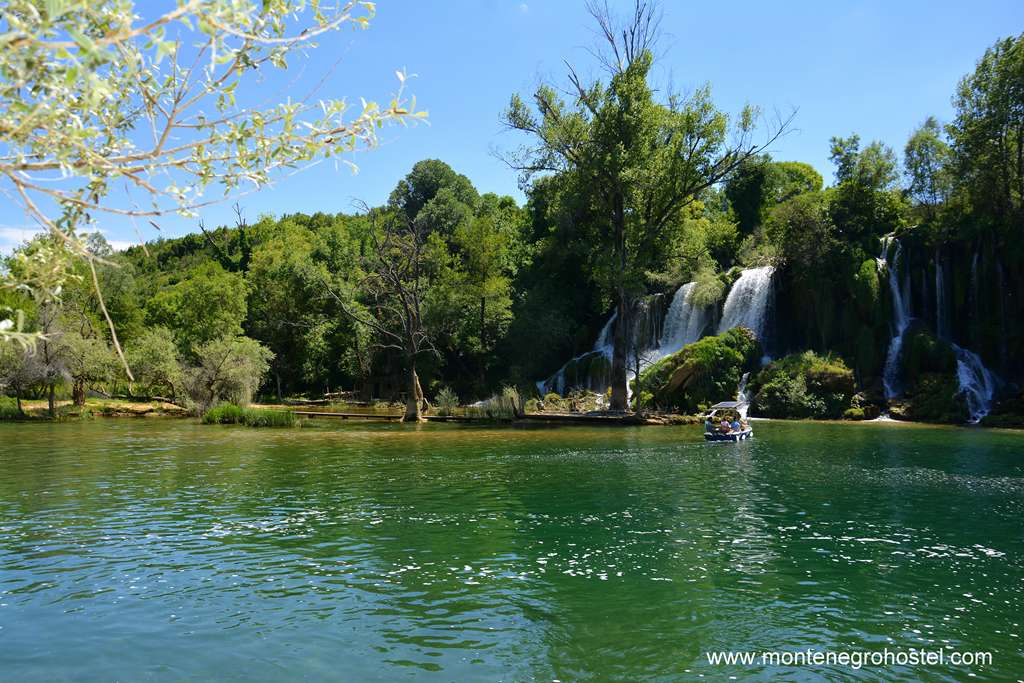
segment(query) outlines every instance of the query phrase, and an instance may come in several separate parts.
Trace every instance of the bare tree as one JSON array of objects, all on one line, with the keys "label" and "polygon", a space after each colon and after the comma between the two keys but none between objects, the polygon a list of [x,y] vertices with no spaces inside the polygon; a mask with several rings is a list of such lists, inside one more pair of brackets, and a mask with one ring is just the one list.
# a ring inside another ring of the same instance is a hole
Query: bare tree
[{"label": "bare tree", "polygon": [[373,331],[376,337],[376,348],[397,350],[404,361],[406,376],[406,408],[403,421],[421,421],[425,401],[417,370],[418,359],[426,352],[438,354],[424,321],[424,303],[428,277],[427,229],[420,223],[409,219],[404,212],[385,209],[368,209],[364,206],[366,218],[369,222],[369,249],[360,259],[359,271],[344,281],[345,289],[357,294],[347,296],[324,280],[327,291],[347,317]]}]

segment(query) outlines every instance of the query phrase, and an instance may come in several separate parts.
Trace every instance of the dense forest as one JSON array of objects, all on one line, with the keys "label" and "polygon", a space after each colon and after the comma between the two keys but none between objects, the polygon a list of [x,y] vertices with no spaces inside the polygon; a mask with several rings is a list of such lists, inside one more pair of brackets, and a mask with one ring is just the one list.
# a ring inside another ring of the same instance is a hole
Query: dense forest
[{"label": "dense forest", "polygon": [[[11,397],[85,398],[87,391],[164,397],[202,410],[222,400],[280,400],[345,392],[354,398],[405,401],[411,418],[445,388],[466,404],[511,386],[536,399],[595,393],[615,408],[694,411],[745,386],[756,415],[863,419],[886,411],[911,420],[1013,424],[1024,414],[1020,388],[1024,375],[1024,244],[1024,35],[994,43],[952,94],[955,116],[946,123],[927,116],[900,151],[848,134],[831,138],[832,183],[826,186],[821,169],[769,156],[770,142],[788,123],[767,131],[767,143],[751,144],[752,111],[731,118],[714,108],[707,90],[663,101],[649,81],[652,53],[642,41],[629,46],[608,81],[585,85],[571,73],[572,99],[545,85],[529,98],[513,97],[505,121],[528,141],[508,157],[519,170],[528,201],[478,192],[471,180],[439,159],[421,160],[398,183],[385,204],[346,214],[310,213],[252,218],[238,207],[236,224],[153,241],[115,254],[98,234],[89,238],[101,299],[86,261],[65,281],[59,302],[38,306],[16,290],[1,290],[2,304],[27,312],[29,324],[47,335],[34,349],[0,345],[0,387]],[[6,260],[5,271],[30,279],[34,253],[54,238],[41,236]]]}]

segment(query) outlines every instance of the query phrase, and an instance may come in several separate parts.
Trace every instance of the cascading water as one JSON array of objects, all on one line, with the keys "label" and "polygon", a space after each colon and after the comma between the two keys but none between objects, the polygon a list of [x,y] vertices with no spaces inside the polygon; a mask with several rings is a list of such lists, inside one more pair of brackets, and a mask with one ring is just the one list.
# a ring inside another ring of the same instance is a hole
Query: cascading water
[{"label": "cascading water", "polygon": [[[899,382],[900,356],[904,335],[911,321],[911,303],[909,274],[903,278],[902,285],[899,276],[899,268],[902,249],[901,243],[890,236],[882,237],[882,254],[878,261],[887,270],[893,308],[893,324],[894,334],[890,342],[883,372],[883,381],[886,399],[897,397],[901,392],[901,387]],[[892,263],[888,264],[887,257],[891,242],[895,242],[895,251]]]},{"label": "cascading water", "polygon": [[664,318],[662,332],[655,346],[645,356],[644,360],[650,364],[676,352],[685,346],[700,339],[708,325],[711,316],[708,307],[695,307],[692,303],[692,296],[696,283],[690,282],[681,286],[675,293]]},{"label": "cascading water", "polygon": [[987,369],[978,355],[971,351],[952,344],[957,358],[957,371],[960,388],[967,403],[970,423],[977,423],[988,414],[997,388],[997,380],[993,373]]},{"label": "cascading water", "polygon": [[738,411],[742,419],[746,420],[749,407],[750,398],[747,391],[747,387],[750,373],[746,371],[741,378],[737,388],[737,401],[740,405]]},{"label": "cascading water", "polygon": [[744,270],[730,290],[723,308],[722,318],[718,330],[719,334],[738,326],[743,326],[752,330],[757,338],[763,342],[767,317],[771,300],[771,285],[774,268],[770,266]]},{"label": "cascading water", "polygon": [[[634,348],[630,352],[639,352],[642,369],[700,339],[707,330],[712,318],[711,308],[692,305],[692,294],[696,283],[691,282],[683,285],[676,291],[662,320],[660,313],[663,307],[658,295],[639,303],[633,317],[639,321],[634,326]],[[541,396],[551,391],[564,395],[567,390],[578,387],[602,393],[607,387],[609,378],[600,373],[598,377],[590,373],[581,379],[576,371],[582,365],[588,365],[596,359],[603,358],[609,368],[612,360],[614,327],[617,321],[617,314],[613,313],[604,326],[597,340],[591,350],[570,360],[548,379],[536,382]],[[635,368],[627,369],[628,381],[635,377]]]},{"label": "cascading water", "polygon": [[[567,379],[567,372],[578,367],[581,361],[604,357],[610,366],[613,352],[613,332],[615,323],[617,319],[617,312],[613,312],[604,325],[592,349],[571,359],[546,380],[539,380],[536,384],[539,392],[542,396],[550,392],[564,395],[568,387],[568,381],[572,381],[576,384],[580,384],[578,375]],[[589,377],[585,383],[585,388],[602,392],[606,386],[592,386]],[[608,384],[606,380],[600,384]]]}]

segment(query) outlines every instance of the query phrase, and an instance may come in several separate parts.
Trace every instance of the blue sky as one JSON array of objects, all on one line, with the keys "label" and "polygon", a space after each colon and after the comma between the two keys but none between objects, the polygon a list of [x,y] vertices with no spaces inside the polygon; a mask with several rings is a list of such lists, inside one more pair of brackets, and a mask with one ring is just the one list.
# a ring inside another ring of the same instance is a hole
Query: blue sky
[{"label": "blue sky", "polygon": [[[662,56],[653,76],[686,91],[710,81],[717,106],[735,113],[748,101],[769,111],[798,109],[794,131],[771,148],[776,159],[809,161],[829,180],[828,138],[857,132],[864,140],[879,139],[900,150],[911,130],[931,114],[947,122],[952,114],[950,99],[956,84],[994,40],[1024,31],[1024,3],[1000,0],[965,2],[664,2]],[[468,176],[480,191],[510,194],[522,200],[515,173],[493,155],[492,150],[513,148],[521,139],[502,129],[501,113],[513,92],[529,93],[540,79],[563,79],[566,59],[588,74],[601,75],[584,48],[594,44],[593,26],[581,0],[451,0],[443,3],[412,0],[381,0],[369,31],[328,34],[309,58],[295,61],[288,75],[274,74],[252,90],[262,98],[273,92],[298,96],[325,77],[320,96],[386,100],[398,85],[393,72],[401,67],[416,75],[408,89],[430,113],[430,125],[385,130],[380,148],[353,156],[359,174],[327,162],[239,200],[247,215],[351,210],[354,199],[379,204],[417,159],[440,158]],[[0,197],[0,251],[34,232],[28,220],[8,197]],[[117,246],[139,241],[130,223],[105,220],[100,227]],[[173,236],[196,230],[194,221],[172,217],[161,220],[164,235]],[[207,226],[232,222],[229,203],[203,210]],[[140,227],[144,240],[158,236],[150,227]]]}]

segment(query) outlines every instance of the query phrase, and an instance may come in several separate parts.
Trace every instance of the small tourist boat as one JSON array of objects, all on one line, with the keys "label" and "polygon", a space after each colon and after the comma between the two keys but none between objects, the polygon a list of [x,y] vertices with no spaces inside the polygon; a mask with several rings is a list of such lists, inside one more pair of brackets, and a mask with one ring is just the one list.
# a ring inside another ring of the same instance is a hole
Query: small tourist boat
[{"label": "small tourist boat", "polygon": [[[719,441],[736,442],[752,438],[753,432],[746,419],[747,403],[740,401],[725,401],[717,403],[711,407],[704,417],[705,432],[704,436],[706,441]],[[739,430],[721,431],[720,424],[723,419],[730,422],[739,421],[744,427]]]}]

